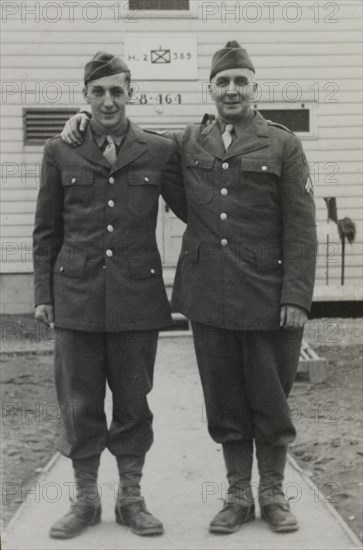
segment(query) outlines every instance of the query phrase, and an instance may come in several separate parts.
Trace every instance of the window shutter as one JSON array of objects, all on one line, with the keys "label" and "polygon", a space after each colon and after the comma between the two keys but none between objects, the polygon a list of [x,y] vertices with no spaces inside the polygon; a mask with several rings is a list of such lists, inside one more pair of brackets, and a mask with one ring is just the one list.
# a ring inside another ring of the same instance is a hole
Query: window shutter
[{"label": "window shutter", "polygon": [[79,111],[79,109],[59,108],[60,109],[36,108],[23,109],[24,145],[43,145],[49,138],[53,137],[61,132],[67,120],[73,115]]}]

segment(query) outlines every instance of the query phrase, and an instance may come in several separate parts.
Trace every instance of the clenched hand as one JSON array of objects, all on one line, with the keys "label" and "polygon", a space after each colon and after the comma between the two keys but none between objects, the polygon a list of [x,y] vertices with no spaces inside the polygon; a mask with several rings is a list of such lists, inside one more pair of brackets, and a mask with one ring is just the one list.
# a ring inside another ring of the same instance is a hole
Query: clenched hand
[{"label": "clenched hand", "polygon": [[283,327],[287,329],[294,329],[303,328],[307,320],[307,312],[303,309],[297,306],[289,305],[282,305],[280,312],[280,327]]},{"label": "clenched hand", "polygon": [[42,304],[37,306],[36,305],[35,314],[35,318],[36,320],[41,322],[53,329],[54,327],[54,312],[53,305],[49,304]]}]

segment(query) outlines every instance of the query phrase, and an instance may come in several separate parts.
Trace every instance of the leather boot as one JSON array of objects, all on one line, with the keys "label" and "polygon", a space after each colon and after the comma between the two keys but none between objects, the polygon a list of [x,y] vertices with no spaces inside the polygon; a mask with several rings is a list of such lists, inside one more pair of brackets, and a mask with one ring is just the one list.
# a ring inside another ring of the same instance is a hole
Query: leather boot
[{"label": "leather boot", "polygon": [[50,534],[50,538],[63,539],[68,539],[73,538],[81,534],[88,526],[92,526],[101,522],[101,505],[97,509],[93,506],[88,506],[78,502],[71,503],[71,510],[51,527]]},{"label": "leather boot", "polygon": [[251,521],[255,519],[253,496],[250,483],[251,479],[253,456],[253,441],[247,441],[245,442],[232,442],[223,444],[223,452],[227,473],[227,477],[229,484],[227,498],[222,509],[213,519],[209,527],[209,531],[213,533],[218,533],[227,534],[236,532],[242,524]]},{"label": "leather boot", "polygon": [[77,536],[81,534],[85,528],[98,524],[101,520],[101,507],[97,484],[97,475],[99,463],[99,457],[93,457],[89,459],[77,460],[73,461],[73,465],[76,484],[76,493],[75,500],[71,505],[70,511],[53,525],[50,530],[50,537],[60,539],[69,539]]},{"label": "leather boot", "polygon": [[213,519],[210,524],[209,529],[210,533],[227,534],[236,532],[243,524],[254,520],[255,516],[254,503],[249,507],[226,501],[222,509]]},{"label": "leather boot", "polygon": [[116,456],[120,478],[120,482],[117,500],[115,510],[116,522],[121,525],[129,526],[134,533],[141,536],[147,536],[160,535],[164,532],[162,523],[148,511],[144,500],[141,495],[140,484],[145,457],[136,455],[132,456]]},{"label": "leather boot", "polygon": [[254,503],[251,487],[251,482],[253,458],[253,440],[249,441],[239,441],[222,444],[223,454],[226,468],[228,484],[229,484],[227,498],[228,502],[234,502],[244,506],[249,507]]},{"label": "leather boot", "polygon": [[298,530],[299,526],[296,518],[291,512],[289,503],[287,501],[284,503],[272,503],[261,507],[261,518],[266,521],[271,529],[275,532],[290,532]]},{"label": "leather boot", "polygon": [[260,479],[258,495],[259,493],[259,503],[263,506],[273,503],[285,503],[286,501],[283,489],[284,473],[287,454],[287,446],[273,446],[256,442],[256,454]]},{"label": "leather boot", "polygon": [[259,500],[261,512],[261,518],[266,521],[271,529],[276,532],[286,532],[295,531],[299,528],[297,520],[290,510],[290,506],[284,494],[283,487],[284,473],[287,454],[287,446],[272,446],[259,443],[256,443],[256,453],[260,477],[259,494]]}]

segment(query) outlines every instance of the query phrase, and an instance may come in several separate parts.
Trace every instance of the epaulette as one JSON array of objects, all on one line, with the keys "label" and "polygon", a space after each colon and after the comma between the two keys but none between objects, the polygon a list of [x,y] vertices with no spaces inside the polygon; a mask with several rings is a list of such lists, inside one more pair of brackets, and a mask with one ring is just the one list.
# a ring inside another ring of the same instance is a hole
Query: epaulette
[{"label": "epaulette", "polygon": [[163,137],[165,133],[164,131],[156,131],[148,129],[143,129],[143,131],[151,134],[157,135]]},{"label": "epaulette", "polygon": [[267,124],[273,126],[277,127],[286,131],[294,135],[295,135],[294,132],[287,127],[279,123],[269,120],[266,119]]}]

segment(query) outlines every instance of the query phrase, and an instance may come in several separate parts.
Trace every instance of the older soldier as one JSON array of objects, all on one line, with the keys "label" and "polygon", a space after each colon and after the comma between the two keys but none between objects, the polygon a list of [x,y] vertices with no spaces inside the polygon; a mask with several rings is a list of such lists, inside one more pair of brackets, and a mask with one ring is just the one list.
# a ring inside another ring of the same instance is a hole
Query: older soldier
[{"label": "older soldier", "polygon": [[[298,525],[283,492],[284,472],[288,445],[296,436],[289,409],[287,399],[296,375],[303,330],[311,304],[315,276],[316,244],[315,209],[308,166],[300,141],[285,127],[266,120],[257,112],[251,111],[251,100],[255,92],[255,71],[248,53],[236,42],[231,42],[214,54],[210,75],[211,89],[218,113],[217,120],[210,124],[189,125],[182,135],[173,136],[179,148],[188,207],[188,218],[173,291],[173,307],[192,320],[195,347],[205,400],[209,432],[215,441],[222,444],[229,485],[227,498],[223,508],[211,522],[210,531],[214,533],[232,533],[255,517],[251,480],[254,444],[260,477],[258,497],[262,517],[275,532],[295,531]],[[76,117],[69,125],[65,134],[70,141],[79,139]]]},{"label": "older soldier", "polygon": [[233,41],[214,54],[210,76],[212,92],[218,114],[217,120],[208,126],[190,125],[178,142],[182,155],[184,183],[188,201],[188,221],[177,270],[172,305],[192,320],[195,347],[207,411],[209,432],[215,441],[222,444],[229,484],[228,497],[222,510],[209,525],[212,532],[229,533],[236,531],[240,525],[255,518],[251,489],[251,476],[254,441],[260,477],[258,497],[262,518],[277,532],[297,530],[298,526],[283,492],[284,471],[288,445],[295,437],[295,430],[290,417],[287,399],[297,371],[303,328],[311,303],[314,282],[316,237],[315,210],[307,162],[299,140],[286,128],[268,121],[249,107],[255,86],[254,67],[246,51]]},{"label": "older soldier", "polygon": [[[185,199],[182,187],[178,187],[177,161],[172,143],[151,133],[147,133],[126,118],[125,104],[130,93],[130,71],[120,58],[100,51],[84,68],[84,98],[91,106],[93,117],[82,146],[74,150],[57,136],[47,142],[44,153],[41,184],[37,204],[34,234],[34,251],[36,319],[55,326],[56,339],[55,360],[56,389],[64,425],[64,436],[60,446],[61,452],[72,460],[76,483],[76,498],[69,513],[51,528],[50,535],[55,538],[71,538],[100,521],[101,507],[97,487],[97,475],[101,453],[107,447],[117,460],[120,481],[115,513],[118,524],[129,525],[137,535],[154,535],[163,533],[162,523],[149,513],[139,490],[145,456],[153,441],[152,416],[146,397],[152,386],[158,331],[171,323],[170,309],[162,277],[162,267],[155,236],[159,193],[178,214],[185,218]],[[111,425],[108,430],[104,408],[106,381],[111,389],[113,404]]]}]

